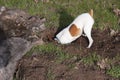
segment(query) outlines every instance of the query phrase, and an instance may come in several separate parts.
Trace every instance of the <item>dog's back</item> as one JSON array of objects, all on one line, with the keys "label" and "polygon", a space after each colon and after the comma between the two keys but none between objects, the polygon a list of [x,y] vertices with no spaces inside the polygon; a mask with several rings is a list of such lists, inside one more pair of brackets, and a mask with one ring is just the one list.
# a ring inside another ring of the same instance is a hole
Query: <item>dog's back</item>
[{"label": "dog's back", "polygon": [[83,28],[86,23],[90,23],[93,24],[94,23],[93,14],[93,10],[89,10],[91,11],[88,13],[84,13],[80,15],[76,18],[75,19],[72,23],[73,24],[77,24],[75,25],[79,28]]}]

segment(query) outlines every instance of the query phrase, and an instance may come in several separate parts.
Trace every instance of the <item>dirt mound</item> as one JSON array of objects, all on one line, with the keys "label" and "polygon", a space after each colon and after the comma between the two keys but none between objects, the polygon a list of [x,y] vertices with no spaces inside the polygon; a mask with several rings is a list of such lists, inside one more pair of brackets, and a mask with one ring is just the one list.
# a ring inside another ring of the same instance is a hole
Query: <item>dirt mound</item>
[{"label": "dirt mound", "polygon": [[[57,30],[54,28],[51,29],[47,29],[42,35],[43,39],[46,43],[52,43],[56,46],[59,46],[65,53],[70,55],[74,55],[74,56],[70,58],[60,62],[56,62],[56,55],[48,53],[43,54],[41,52],[37,52],[42,54],[40,54],[39,54],[31,56],[24,56],[19,63],[15,75],[17,80],[120,80],[109,76],[110,75],[106,75],[106,71],[105,69],[101,69],[95,64],[91,66],[87,66],[82,63],[84,62],[81,62],[81,58],[89,55],[95,53],[103,58],[111,58],[111,59],[120,54],[120,33],[119,31],[117,32],[114,31],[114,36],[111,29],[106,29],[102,31],[98,29],[93,29],[92,34],[94,41],[94,43],[90,49],[87,49],[88,41],[86,37],[81,37],[75,41],[70,44],[66,45],[62,45],[57,43],[53,40],[55,34]],[[120,65],[120,63],[118,62],[114,63]]]},{"label": "dirt mound", "polygon": [[95,52],[100,55],[102,56],[102,55],[106,57],[113,57],[117,55],[120,51],[120,32],[118,31],[114,31],[113,34],[111,29],[104,29],[103,31],[99,29],[93,29],[92,34],[92,35],[94,42],[91,48],[89,49],[85,48],[88,46],[88,41],[87,37],[82,36],[75,41],[70,44],[64,45],[58,44],[53,40],[55,39],[53,39],[56,33],[55,31],[58,31],[55,29],[48,29],[47,32],[46,30],[44,35],[43,33],[44,39],[44,41],[47,42],[52,42],[57,45],[61,46],[61,47],[65,52],[73,54],[79,54],[83,55],[82,54],[84,55],[90,53]]}]

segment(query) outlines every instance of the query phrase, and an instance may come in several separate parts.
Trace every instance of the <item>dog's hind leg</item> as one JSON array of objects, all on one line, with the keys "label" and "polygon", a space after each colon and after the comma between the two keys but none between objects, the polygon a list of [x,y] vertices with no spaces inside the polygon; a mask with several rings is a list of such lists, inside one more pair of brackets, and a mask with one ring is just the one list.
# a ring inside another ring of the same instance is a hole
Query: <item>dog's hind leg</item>
[{"label": "dog's hind leg", "polygon": [[90,48],[92,46],[93,42],[93,40],[91,36],[92,24],[91,25],[87,24],[84,28],[84,32],[86,35],[89,41],[89,44],[87,48]]}]

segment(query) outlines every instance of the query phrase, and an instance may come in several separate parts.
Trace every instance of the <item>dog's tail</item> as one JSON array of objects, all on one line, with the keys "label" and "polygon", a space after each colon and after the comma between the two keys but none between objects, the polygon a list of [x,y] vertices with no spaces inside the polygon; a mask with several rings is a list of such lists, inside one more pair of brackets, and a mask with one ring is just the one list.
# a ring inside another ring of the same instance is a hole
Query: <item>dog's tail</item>
[{"label": "dog's tail", "polygon": [[91,16],[92,18],[93,16],[93,10],[92,8],[89,12],[89,13]]}]

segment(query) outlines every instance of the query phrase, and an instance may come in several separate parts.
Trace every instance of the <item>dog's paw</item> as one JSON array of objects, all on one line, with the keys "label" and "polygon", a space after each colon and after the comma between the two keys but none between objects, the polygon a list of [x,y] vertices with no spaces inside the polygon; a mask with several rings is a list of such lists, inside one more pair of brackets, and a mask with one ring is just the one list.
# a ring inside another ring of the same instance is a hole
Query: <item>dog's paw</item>
[{"label": "dog's paw", "polygon": [[55,41],[57,41],[57,38],[54,38]]},{"label": "dog's paw", "polygon": [[91,48],[89,46],[86,48]]},{"label": "dog's paw", "polygon": [[86,34],[82,34],[82,36],[87,37]]}]

